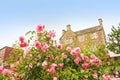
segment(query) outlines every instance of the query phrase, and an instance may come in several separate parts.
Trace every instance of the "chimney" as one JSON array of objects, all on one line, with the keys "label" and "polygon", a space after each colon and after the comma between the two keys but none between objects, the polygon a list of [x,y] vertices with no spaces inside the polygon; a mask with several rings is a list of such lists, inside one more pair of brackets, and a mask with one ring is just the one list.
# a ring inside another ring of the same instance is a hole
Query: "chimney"
[{"label": "chimney", "polygon": [[71,30],[71,25],[69,24],[65,27],[67,27],[67,31]]},{"label": "chimney", "polygon": [[103,21],[100,17],[98,20],[99,21],[99,25],[102,26],[103,26]]}]

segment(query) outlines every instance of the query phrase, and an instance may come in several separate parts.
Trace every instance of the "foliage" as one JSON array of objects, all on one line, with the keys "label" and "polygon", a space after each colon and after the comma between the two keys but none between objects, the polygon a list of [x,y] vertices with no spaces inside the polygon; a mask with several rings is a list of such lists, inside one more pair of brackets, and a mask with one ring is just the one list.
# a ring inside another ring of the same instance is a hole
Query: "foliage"
[{"label": "foliage", "polygon": [[116,29],[114,26],[112,26],[111,31],[112,32],[108,34],[108,37],[109,41],[107,47],[108,49],[118,54],[120,53],[120,23],[119,25]]},{"label": "foliage", "polygon": [[11,57],[7,58],[6,63],[12,64],[18,61],[21,55],[22,57],[23,53],[23,50],[19,48],[15,48],[10,52],[10,56]]}]

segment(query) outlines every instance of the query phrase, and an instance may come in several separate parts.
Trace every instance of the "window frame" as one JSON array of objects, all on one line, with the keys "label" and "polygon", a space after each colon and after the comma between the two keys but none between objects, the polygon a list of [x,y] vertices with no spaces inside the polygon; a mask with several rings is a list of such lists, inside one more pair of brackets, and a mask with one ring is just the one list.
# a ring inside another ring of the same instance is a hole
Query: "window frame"
[{"label": "window frame", "polygon": [[70,37],[65,39],[65,44],[71,44],[73,41],[74,40]]},{"label": "window frame", "polygon": [[83,35],[79,36],[79,40],[80,42],[84,42],[85,41],[85,37],[86,36]]},{"label": "window frame", "polygon": [[97,33],[95,32],[91,34],[91,39],[97,39]]}]

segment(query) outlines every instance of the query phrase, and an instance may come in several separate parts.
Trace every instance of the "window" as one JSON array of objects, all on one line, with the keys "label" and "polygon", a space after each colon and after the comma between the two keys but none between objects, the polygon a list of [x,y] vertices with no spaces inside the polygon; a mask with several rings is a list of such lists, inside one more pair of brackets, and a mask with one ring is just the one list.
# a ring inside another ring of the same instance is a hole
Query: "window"
[{"label": "window", "polygon": [[67,38],[65,42],[67,44],[71,44],[72,42],[72,38]]},{"label": "window", "polygon": [[80,36],[79,38],[81,43],[82,42],[84,41],[84,36]]},{"label": "window", "polygon": [[97,38],[97,34],[96,33],[92,33],[91,35],[91,39],[96,39]]}]

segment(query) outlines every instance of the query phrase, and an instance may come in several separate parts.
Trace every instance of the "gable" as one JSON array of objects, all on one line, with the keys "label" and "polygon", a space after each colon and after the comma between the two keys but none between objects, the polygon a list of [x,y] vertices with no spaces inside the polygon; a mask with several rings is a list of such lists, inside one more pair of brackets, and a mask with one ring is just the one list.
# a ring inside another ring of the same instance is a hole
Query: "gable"
[{"label": "gable", "polygon": [[60,40],[71,37],[75,37],[76,35],[73,31],[69,30],[71,31],[67,31],[61,36]]}]

